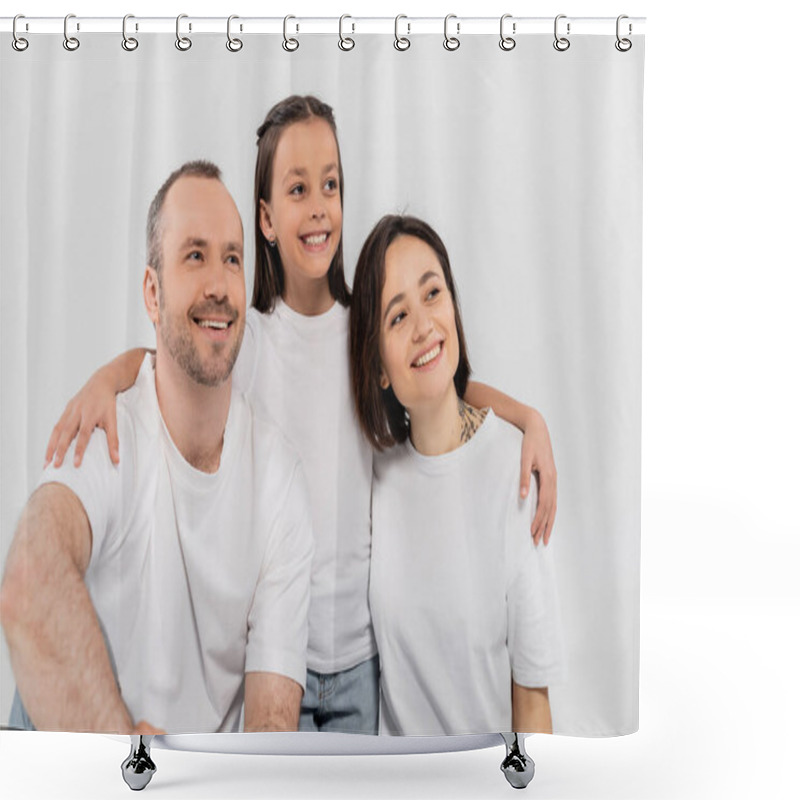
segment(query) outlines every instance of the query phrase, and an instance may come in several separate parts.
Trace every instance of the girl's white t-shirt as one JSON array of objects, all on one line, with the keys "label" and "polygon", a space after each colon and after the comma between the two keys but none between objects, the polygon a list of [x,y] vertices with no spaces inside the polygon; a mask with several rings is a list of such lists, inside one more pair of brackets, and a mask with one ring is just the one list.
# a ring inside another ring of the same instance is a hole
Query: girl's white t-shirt
[{"label": "girl's white t-shirt", "polygon": [[370,601],[381,666],[381,733],[409,735],[475,734],[511,731],[511,680],[524,687],[547,687],[562,677],[563,648],[550,547],[534,547],[529,529],[536,505],[535,490],[523,501],[519,499],[518,473],[521,433],[489,411],[481,427],[468,442],[446,455],[422,457],[409,442],[376,456],[372,506],[372,559]]},{"label": "girl's white t-shirt", "polygon": [[297,313],[279,299],[273,312],[265,314],[250,307],[242,347],[234,369],[234,385],[245,394],[255,406],[274,421],[300,455],[310,492],[315,549],[312,576],[309,628],[308,667],[317,672],[329,674],[351,668],[373,656],[376,650],[368,606],[370,543],[370,501],[372,470],[372,450],[359,428],[350,386],[348,345],[349,311],[337,302],[322,315],[308,316]]}]

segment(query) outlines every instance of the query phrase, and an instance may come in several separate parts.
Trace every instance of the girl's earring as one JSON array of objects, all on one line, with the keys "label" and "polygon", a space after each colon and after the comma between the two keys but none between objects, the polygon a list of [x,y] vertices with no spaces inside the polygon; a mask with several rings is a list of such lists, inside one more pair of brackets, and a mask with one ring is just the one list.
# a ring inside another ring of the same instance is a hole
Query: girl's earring
[{"label": "girl's earring", "polygon": [[272,248],[274,248],[276,244],[276,242],[275,238],[269,238],[268,241],[269,246]]}]

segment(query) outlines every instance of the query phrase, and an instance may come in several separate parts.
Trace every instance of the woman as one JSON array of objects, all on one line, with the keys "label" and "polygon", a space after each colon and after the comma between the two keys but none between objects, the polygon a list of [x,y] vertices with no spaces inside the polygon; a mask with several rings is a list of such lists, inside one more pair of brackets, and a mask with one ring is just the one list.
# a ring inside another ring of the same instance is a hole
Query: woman
[{"label": "woman", "polygon": [[561,644],[550,555],[532,542],[528,532],[536,502],[532,494],[523,501],[513,489],[514,454],[519,452],[521,434],[487,409],[478,410],[462,400],[470,370],[452,274],[444,245],[429,225],[411,216],[384,216],[364,243],[355,272],[350,329],[351,377],[360,423],[369,441],[382,453],[374,461],[370,605],[381,665],[381,732],[414,735],[552,731],[548,687],[561,673]]}]

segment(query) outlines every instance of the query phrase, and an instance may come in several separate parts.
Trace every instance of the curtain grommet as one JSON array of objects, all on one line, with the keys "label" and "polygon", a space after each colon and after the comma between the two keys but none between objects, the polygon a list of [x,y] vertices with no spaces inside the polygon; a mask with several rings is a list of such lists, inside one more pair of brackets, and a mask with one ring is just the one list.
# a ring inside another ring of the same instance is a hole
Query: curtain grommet
[{"label": "curtain grommet", "polygon": [[[243,43],[241,39],[232,36],[231,31],[231,24],[234,19],[239,19],[238,15],[229,15],[227,22],[227,36],[226,47],[229,52],[239,52],[243,47]],[[241,25],[240,30],[241,32]]]},{"label": "curtain grommet", "polygon": [[[505,33],[505,21],[512,18],[512,14],[503,14],[500,20],[500,36],[499,47],[504,51],[508,52],[512,50],[516,47],[516,40],[511,36],[507,36]],[[512,21],[512,33],[516,33],[516,24]]]},{"label": "curtain grommet", "polygon": [[[345,14],[339,18],[339,37],[338,46],[341,51],[348,52],[355,48],[355,42],[352,36],[345,37],[343,31],[343,24],[346,19],[352,19],[351,15]],[[355,23],[351,23],[352,27],[351,34],[355,33]]]},{"label": "curtain grommet", "polygon": [[[127,32],[127,24],[129,19],[134,19],[134,15],[130,14],[126,14],[123,18],[122,25],[122,38],[121,47],[128,52],[134,51],[140,46],[137,38],[129,36]],[[136,28],[138,31],[138,24]]]},{"label": "curtain grommet", "polygon": [[[411,45],[411,41],[407,36],[402,38],[399,34],[399,23],[401,19],[407,19],[406,15],[402,14],[395,17],[394,34],[395,38],[394,45],[395,49],[402,52],[408,50]],[[410,34],[410,24],[407,23],[408,32],[406,33]]]},{"label": "curtain grommet", "polygon": [[[70,19],[75,19],[77,15],[70,13],[65,16],[64,21],[64,36],[63,47],[68,51],[73,52],[79,48],[80,44],[80,40],[76,37],[69,35],[68,26]],[[76,24],[76,30],[80,30],[78,22]]]},{"label": "curtain grommet", "polygon": [[19,19],[25,19],[24,15],[19,14],[14,16],[12,26],[12,46],[15,51],[19,52],[23,52],[29,47],[29,41],[25,38],[20,36],[17,31],[17,24]]},{"label": "curtain grommet", "polygon": [[[292,15],[288,15],[284,18],[283,27],[283,39],[282,46],[285,51],[290,52],[296,51],[299,47],[299,42],[297,38],[291,37],[288,36],[288,24],[290,20],[294,20],[297,18]],[[299,25],[296,25],[296,32],[299,32]]]},{"label": "curtain grommet", "polygon": [[[630,18],[626,15],[621,15],[617,17],[616,24],[616,37],[615,48],[620,52],[628,52],[632,47],[632,41],[626,37],[621,37],[620,33],[621,25],[621,20]],[[629,22],[628,27],[628,35],[632,34],[632,26]]]},{"label": "curtain grommet", "polygon": [[[187,14],[179,14],[176,19],[176,38],[175,45],[177,49],[183,52],[188,51],[192,46],[192,41],[189,37],[181,35],[180,26],[181,20],[189,18]],[[191,33],[191,22],[189,25],[189,30]]]},{"label": "curtain grommet", "polygon": [[443,45],[446,50],[453,52],[459,48],[461,43],[458,34],[460,34],[460,22],[456,21],[456,35],[454,36],[449,35],[448,28],[448,24],[451,19],[457,19],[456,14],[447,14],[444,20],[444,38]]},{"label": "curtain grommet", "polygon": [[570,33],[571,26],[569,22],[567,22],[566,29],[566,36],[559,35],[559,21],[568,17],[564,14],[560,14],[555,17],[554,24],[554,37],[553,48],[560,52],[564,52],[569,49],[571,42],[567,37]]}]

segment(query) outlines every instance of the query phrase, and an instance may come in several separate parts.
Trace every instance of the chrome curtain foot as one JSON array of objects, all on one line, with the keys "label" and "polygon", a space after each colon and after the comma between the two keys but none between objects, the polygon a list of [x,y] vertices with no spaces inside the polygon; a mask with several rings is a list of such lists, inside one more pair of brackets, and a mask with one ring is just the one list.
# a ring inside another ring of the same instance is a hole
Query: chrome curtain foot
[{"label": "chrome curtain foot", "polygon": [[524,744],[524,739],[515,733],[502,733],[506,748],[506,756],[500,767],[509,784],[516,789],[524,789],[534,777],[535,769],[535,764],[525,751]]},{"label": "chrome curtain foot", "polygon": [[134,791],[140,791],[147,786],[156,770],[156,766],[150,756],[150,746],[153,736],[131,735],[131,750],[129,756],[121,765],[122,775],[127,785]]}]

